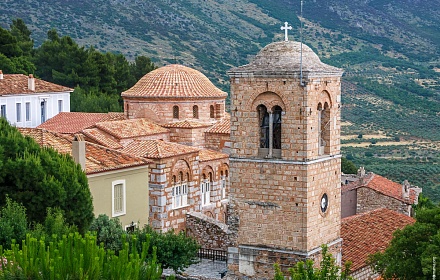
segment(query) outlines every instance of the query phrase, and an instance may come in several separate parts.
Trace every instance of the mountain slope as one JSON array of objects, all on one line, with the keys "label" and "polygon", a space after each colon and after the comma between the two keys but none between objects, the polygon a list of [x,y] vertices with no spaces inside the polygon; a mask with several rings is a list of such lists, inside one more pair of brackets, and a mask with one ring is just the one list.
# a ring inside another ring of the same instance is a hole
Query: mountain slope
[{"label": "mountain slope", "polygon": [[[423,187],[430,186],[428,193],[433,194],[436,188],[440,188],[440,157],[434,152],[440,149],[440,0],[304,0],[303,11],[303,40],[327,63],[344,68],[343,103],[342,118],[351,125],[343,127],[344,136],[380,133],[388,136],[387,141],[394,138],[413,142],[422,141],[424,145],[414,144],[390,148],[386,151],[369,147],[343,148],[343,153],[352,156],[354,161],[395,180],[412,179]],[[36,46],[43,42],[49,29],[56,28],[61,35],[68,35],[81,44],[94,47],[99,50],[121,53],[132,59],[137,55],[147,55],[159,66],[169,63],[180,63],[200,70],[222,89],[228,92],[229,84],[226,72],[231,67],[246,64],[259,50],[270,42],[283,40],[284,33],[279,29],[286,20],[293,26],[289,39],[299,40],[299,17],[301,0],[157,0],[153,1],[139,0],[3,0],[0,4],[0,26],[7,28],[13,18],[22,18],[31,30]],[[423,158],[423,166],[433,166],[428,179],[423,176],[414,177],[414,168],[395,168],[396,160],[415,167],[421,166]],[[397,155],[399,149],[411,150],[411,153]],[[377,160],[366,160],[367,153]],[[383,165],[378,167],[373,164],[379,162]],[[425,145],[435,145],[426,150]],[[408,172],[394,172],[404,169]]]}]

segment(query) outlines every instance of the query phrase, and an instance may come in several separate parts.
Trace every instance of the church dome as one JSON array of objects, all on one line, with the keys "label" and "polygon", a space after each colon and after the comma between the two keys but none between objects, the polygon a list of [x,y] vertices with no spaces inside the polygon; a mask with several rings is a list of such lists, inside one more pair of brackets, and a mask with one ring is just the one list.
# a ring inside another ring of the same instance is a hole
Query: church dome
[{"label": "church dome", "polygon": [[158,98],[187,98],[191,99],[216,98],[226,98],[227,94],[216,87],[207,77],[197,70],[181,65],[172,64],[154,70],[148,73],[139,80],[133,87],[122,93],[122,97]]},{"label": "church dome", "polygon": [[[228,73],[233,76],[237,76],[241,73],[252,73],[255,75],[268,75],[291,74],[299,73],[301,68],[301,43],[292,41],[273,42],[272,43],[263,48],[256,56],[254,60],[249,64],[231,69]],[[314,53],[312,49],[306,45],[302,43],[302,69],[303,73],[313,74],[342,75],[342,70],[324,63],[319,59],[318,55]]]}]

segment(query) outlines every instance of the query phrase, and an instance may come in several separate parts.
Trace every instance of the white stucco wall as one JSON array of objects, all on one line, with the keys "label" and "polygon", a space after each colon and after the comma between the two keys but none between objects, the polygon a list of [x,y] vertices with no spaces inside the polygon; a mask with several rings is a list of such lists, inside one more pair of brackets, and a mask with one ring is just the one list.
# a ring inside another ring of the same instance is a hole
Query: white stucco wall
[{"label": "white stucco wall", "polygon": [[[42,123],[42,114],[41,103],[45,101],[45,120],[48,120],[60,112],[58,106],[60,99],[62,102],[61,112],[70,112],[70,92],[59,92],[57,93],[46,93],[27,95],[6,95],[0,96],[0,108],[5,108],[1,106],[6,104],[6,118],[10,124],[19,127],[36,127]],[[17,121],[17,103],[21,103],[21,120]],[[26,103],[30,104],[29,120],[26,120]]]}]

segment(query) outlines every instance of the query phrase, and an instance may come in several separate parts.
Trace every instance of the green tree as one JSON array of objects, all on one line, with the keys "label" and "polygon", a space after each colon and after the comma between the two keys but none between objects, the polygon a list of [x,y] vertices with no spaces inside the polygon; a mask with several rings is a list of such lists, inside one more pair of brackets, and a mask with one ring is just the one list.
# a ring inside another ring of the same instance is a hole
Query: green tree
[{"label": "green tree", "polygon": [[20,204],[11,200],[9,197],[6,197],[6,203],[4,207],[0,210],[0,245],[6,248],[10,248],[13,240],[17,240],[19,241],[24,240],[28,231],[28,226],[26,213],[26,209]]},{"label": "green tree", "polygon": [[121,236],[127,233],[123,229],[119,219],[115,218],[110,219],[107,215],[101,214],[96,218],[95,218],[90,227],[90,230],[96,232],[97,238],[97,243],[100,244],[102,243],[104,246],[104,248],[116,251],[119,251],[122,247]]},{"label": "green tree", "polygon": [[10,26],[10,31],[11,35],[15,37],[17,39],[18,45],[21,50],[25,56],[31,56],[32,50],[33,52],[33,47],[34,43],[30,36],[31,32],[26,25],[22,19],[13,19],[12,23]]},{"label": "green tree", "polygon": [[57,208],[53,209],[51,208],[47,208],[47,214],[43,224],[38,224],[34,225],[32,232],[32,236],[38,239],[43,239],[47,242],[55,242],[56,240],[64,235],[68,235],[69,233],[73,233],[77,231],[75,226],[68,225],[65,220],[65,219],[61,210]]},{"label": "green tree", "polygon": [[119,96],[115,94],[108,95],[103,93],[98,92],[94,90],[87,91],[77,86],[74,91],[70,96],[71,100],[71,112],[94,112],[98,113],[117,112],[122,112],[122,107],[119,102]]},{"label": "green tree", "polygon": [[[131,73],[134,78],[135,83],[136,82],[146,74],[153,70],[157,68],[154,64],[150,59],[150,58],[143,56],[139,56],[135,58],[135,62],[131,65]],[[133,85],[129,85],[130,88]]]},{"label": "green tree", "polygon": [[433,268],[435,263],[436,277],[440,276],[440,267],[439,263],[440,257],[440,206],[433,207],[420,207],[416,212],[416,221],[413,225],[409,225],[403,229],[395,232],[389,247],[383,252],[377,253],[369,257],[369,263],[374,271],[378,272],[386,279],[410,279],[414,280],[429,279],[433,279]]},{"label": "green tree", "polygon": [[187,236],[184,231],[176,233],[172,230],[168,231],[165,233],[159,233],[155,231],[147,225],[144,229],[135,231],[133,234],[141,241],[145,241],[145,236],[151,236],[151,246],[157,248],[157,258],[159,263],[161,263],[163,268],[171,268],[176,272],[181,271],[193,264],[198,263],[197,254],[200,247],[196,241],[192,238]]},{"label": "green tree", "polygon": [[79,165],[75,163],[70,156],[58,154],[54,149],[42,148],[31,138],[22,136],[16,128],[10,126],[6,120],[2,118],[0,122],[0,160],[3,164],[0,173],[0,207],[6,204],[5,196],[9,194],[10,198],[26,207],[28,217],[30,222],[43,223],[45,216],[41,214],[46,212],[48,207],[61,209],[66,220],[75,225],[82,233],[88,228],[93,218],[93,208],[91,195],[86,177]]},{"label": "green tree", "polygon": [[354,163],[344,157],[342,157],[341,160],[341,169],[344,174],[356,174],[358,169]]},{"label": "green tree", "polygon": [[[294,267],[289,269],[290,275],[290,280],[349,280],[353,279],[349,275],[351,263],[349,262],[346,263],[343,269],[335,264],[335,260],[330,252],[328,252],[328,248],[325,244],[322,247],[322,259],[319,268],[314,267],[314,261],[309,259],[304,262],[298,262]],[[275,264],[275,275],[274,280],[278,280],[285,279],[278,264]]]}]

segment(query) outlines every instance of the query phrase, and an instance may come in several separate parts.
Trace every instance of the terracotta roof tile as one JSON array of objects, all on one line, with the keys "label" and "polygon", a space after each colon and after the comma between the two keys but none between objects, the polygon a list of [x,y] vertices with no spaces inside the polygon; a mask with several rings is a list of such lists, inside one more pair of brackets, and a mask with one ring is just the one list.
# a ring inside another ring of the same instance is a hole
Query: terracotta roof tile
[{"label": "terracotta roof tile", "polygon": [[121,149],[123,146],[113,139],[113,137],[104,132],[97,128],[93,128],[89,129],[86,129],[82,131],[83,134],[92,140],[103,146],[108,147],[114,149]]},{"label": "terracotta roof tile", "polygon": [[397,183],[377,174],[369,173],[361,180],[355,181],[341,187],[343,192],[362,187],[367,187],[383,194],[387,196],[392,197],[399,200],[408,202],[409,204],[413,204],[416,200],[418,195],[414,189],[410,189],[409,200],[405,200],[403,197],[402,188],[402,184]]},{"label": "terracotta roof tile", "polygon": [[37,128],[45,129],[51,131],[60,133],[71,134],[79,132],[85,129],[93,126],[97,123],[111,119],[118,119],[123,117],[122,113],[95,113],[73,112],[61,112],[44,123],[38,126]]},{"label": "terracotta roof tile", "polygon": [[342,259],[343,263],[347,261],[352,261],[351,271],[355,271],[365,266],[366,266],[366,261],[369,255],[385,249],[389,244],[393,236],[393,232],[415,222],[413,218],[391,210],[383,208],[361,214],[352,216],[342,219],[341,228],[341,236],[343,240],[342,251],[343,255]]},{"label": "terracotta roof tile", "polygon": [[161,125],[164,127],[171,128],[195,128],[206,127],[210,126],[210,124],[202,123],[191,120],[183,120],[185,121],[173,122]]},{"label": "terracotta roof tile", "polygon": [[212,83],[207,77],[197,70],[181,65],[172,64],[159,68],[148,73],[139,80],[133,87],[122,93],[122,97],[163,98],[226,98],[227,94],[216,87]]},{"label": "terracotta roof tile", "polygon": [[206,133],[219,134],[230,134],[230,118],[224,118],[218,122],[211,127],[205,131]]},{"label": "terracotta roof tile", "polygon": [[152,159],[156,159],[167,158],[179,155],[198,152],[200,149],[193,147],[170,142],[166,142],[159,140],[141,140],[139,141],[134,141],[129,144],[121,150],[126,153],[138,156]]},{"label": "terracotta roof tile", "polygon": [[215,160],[229,157],[227,154],[215,151],[214,150],[202,149],[199,153],[199,161],[201,162]]},{"label": "terracotta roof tile", "polygon": [[111,121],[96,123],[96,127],[110,134],[116,138],[120,139],[137,137],[157,134],[164,133],[168,133],[169,130],[160,126],[155,123],[150,121],[147,119],[128,119],[130,120]]},{"label": "terracotta roof tile", "polygon": [[[132,167],[146,165],[152,162],[130,155],[114,150],[95,144],[86,141],[86,173],[91,174],[108,171]],[[21,133],[34,139],[40,146],[47,147],[51,147],[61,153],[71,155],[72,151],[72,142],[71,137],[67,137],[59,134],[41,129],[33,128],[18,128]]]},{"label": "terracotta roof tile", "polygon": [[58,92],[72,92],[73,89],[59,85],[39,79],[35,78],[35,90],[33,91],[28,89],[28,81],[29,77],[25,75],[21,74],[4,74],[2,79],[0,79],[0,95],[19,94],[36,94]]}]

